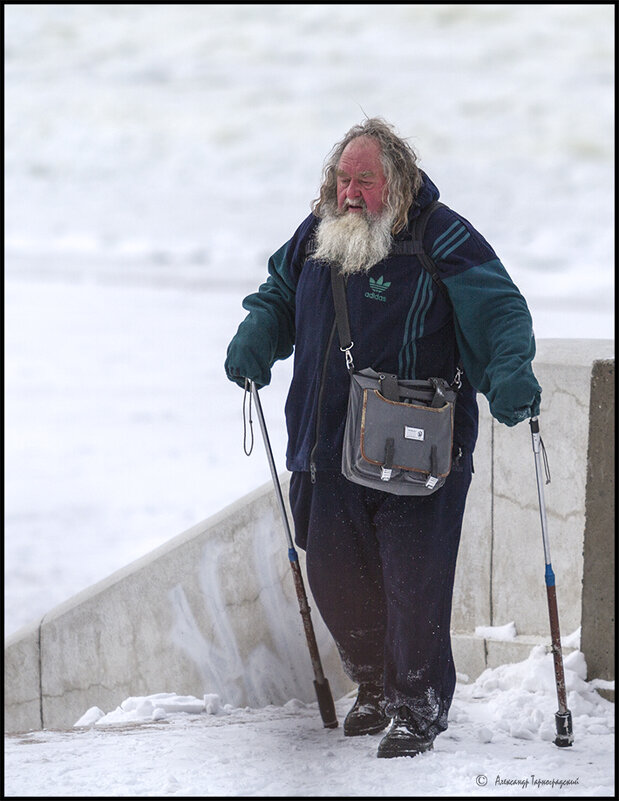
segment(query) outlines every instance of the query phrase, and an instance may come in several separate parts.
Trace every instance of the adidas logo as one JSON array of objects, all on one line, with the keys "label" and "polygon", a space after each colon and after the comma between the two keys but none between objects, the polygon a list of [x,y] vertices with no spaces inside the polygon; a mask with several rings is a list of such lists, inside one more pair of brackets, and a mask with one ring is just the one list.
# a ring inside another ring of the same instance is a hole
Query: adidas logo
[{"label": "adidas logo", "polygon": [[374,280],[373,278],[369,278],[370,291],[365,293],[365,297],[367,298],[385,302],[386,301],[385,292],[391,286],[391,282],[384,282],[384,277],[380,276],[379,280]]}]

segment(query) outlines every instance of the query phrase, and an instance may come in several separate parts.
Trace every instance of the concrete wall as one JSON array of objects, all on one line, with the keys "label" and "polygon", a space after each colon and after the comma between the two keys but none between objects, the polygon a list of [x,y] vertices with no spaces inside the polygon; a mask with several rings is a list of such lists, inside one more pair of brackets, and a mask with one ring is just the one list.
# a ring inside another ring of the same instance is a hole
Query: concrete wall
[{"label": "concrete wall", "polygon": [[[540,340],[533,369],[543,389],[539,423],[550,466],[551,482],[544,486],[552,565],[555,572],[561,635],[569,635],[584,623],[581,646],[589,665],[590,678],[614,678],[614,664],[608,655],[614,651],[614,551],[610,538],[614,536],[614,342],[594,340]],[[529,424],[509,428],[492,420],[484,399],[480,397],[480,434],[475,456],[475,474],[466,511],[457,571],[452,618],[455,657],[470,676],[477,676],[481,668],[526,658],[532,644],[549,641],[549,627],[540,514]],[[501,626],[514,621],[518,635],[514,641],[479,640],[472,634],[476,626]],[[608,656],[593,651],[599,638],[591,636],[594,619],[600,619]],[[583,552],[590,552],[585,570]],[[588,607],[582,605],[592,595]]]},{"label": "concrete wall", "polygon": [[[168,692],[199,697],[207,693],[219,693],[222,702],[236,706],[282,704],[294,697],[314,702],[313,673],[287,554],[287,545],[270,483],[201,524],[195,526],[158,549],[56,607],[38,623],[13,635],[5,642],[5,727],[9,730],[69,727],[92,705],[109,712],[129,696]],[[334,645],[315,609],[311,612],[324,671],[337,698],[352,687],[341,670]]]},{"label": "concrete wall", "polygon": [[[5,641],[5,730],[10,731],[70,727],[92,705],[109,711],[129,696],[168,692],[197,696],[217,692],[225,704],[258,706],[284,703],[292,697],[314,702],[313,675],[287,557],[287,548],[271,483],[59,606]],[[589,678],[614,679],[614,551],[611,538],[614,527],[614,441],[614,357],[612,341],[548,340],[539,342],[534,369],[543,389],[540,423],[553,479],[545,488],[552,561],[556,576],[561,633],[566,636],[582,625],[582,647],[589,666]],[[526,423],[510,429],[491,420],[485,400],[480,396],[480,431],[456,577],[452,622],[456,670],[474,679],[487,667],[526,658],[533,644],[549,642],[543,551],[530,430]],[[312,617],[324,669],[336,699],[353,687],[341,669],[337,652],[310,596]],[[475,626],[499,626],[514,621],[519,636],[505,643],[474,636]]]},{"label": "concrete wall", "polygon": [[615,535],[615,414],[614,403],[608,403],[608,397],[614,398],[615,386],[615,361],[599,361],[594,364],[591,386],[591,407],[594,411],[590,415],[587,470],[587,482],[583,560],[584,581],[582,595],[582,627],[581,650],[585,653],[590,676],[611,680],[615,674],[615,646],[613,634],[615,630],[615,596],[614,573]]}]

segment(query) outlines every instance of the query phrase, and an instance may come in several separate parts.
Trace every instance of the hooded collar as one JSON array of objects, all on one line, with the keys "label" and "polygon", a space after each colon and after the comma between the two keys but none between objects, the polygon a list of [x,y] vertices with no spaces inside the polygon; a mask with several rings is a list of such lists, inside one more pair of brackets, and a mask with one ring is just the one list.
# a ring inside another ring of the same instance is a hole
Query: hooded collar
[{"label": "hooded collar", "polygon": [[437,187],[424,171],[420,170],[422,178],[422,185],[409,211],[407,228],[399,233],[395,239],[406,238],[409,234],[412,221],[419,216],[422,210],[434,201],[439,199],[440,193]]}]

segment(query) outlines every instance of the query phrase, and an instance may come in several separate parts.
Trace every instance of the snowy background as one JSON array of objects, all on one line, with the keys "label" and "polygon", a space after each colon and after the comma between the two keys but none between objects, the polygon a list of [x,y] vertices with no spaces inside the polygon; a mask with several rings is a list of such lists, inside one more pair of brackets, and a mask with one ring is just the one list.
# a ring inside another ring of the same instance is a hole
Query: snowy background
[{"label": "snowy background", "polygon": [[[225,348],[245,314],[240,300],[266,278],[266,258],[291,236],[317,194],[323,160],[334,143],[365,114],[385,116],[419,149],[421,164],[441,189],[443,199],[470,219],[492,243],[530,304],[537,337],[614,337],[613,299],[614,9],[613,5],[5,5],[6,210],[5,283],[5,625],[7,634],[271,479],[261,441],[249,459],[242,451],[242,392],[224,378]],[[263,392],[263,405],[278,465],[284,467],[285,434],[282,409],[292,364],[276,364],[272,386]]]},{"label": "snowy background", "polygon": [[[288,239],[317,195],[322,162],[334,143],[366,114],[386,117],[418,149],[422,165],[441,189],[442,199],[467,217],[489,239],[530,304],[537,338],[614,338],[614,7],[610,5],[5,5],[5,635],[35,620],[61,602],[271,479],[259,434],[252,457],[242,454],[242,394],[222,373],[227,345],[244,315],[240,300],[266,278],[266,258]],[[187,724],[182,702],[162,717],[160,697],[139,707],[152,725],[135,731],[128,750],[125,729],[113,736],[103,722],[74,735],[51,734],[34,750],[9,741],[11,794],[145,794],[295,794],[293,778],[278,783],[260,744],[248,745],[246,771],[224,762],[249,721],[260,720],[278,747],[295,739],[306,717],[311,731],[292,767],[307,753],[318,761],[301,794],[367,794],[400,794],[407,766],[376,767],[374,738],[344,743],[349,773],[329,743],[342,733],[324,733],[314,711],[291,699],[293,714],[204,707]],[[450,738],[425,760],[424,791],[472,795],[471,764],[487,742],[512,743],[516,724],[538,776],[582,776],[570,794],[612,795],[611,708],[586,683],[577,651],[569,672],[581,719],[579,748],[558,750],[547,741],[555,706],[550,665],[539,704],[531,699],[541,661],[514,666],[510,679],[493,674],[482,690],[459,684],[459,693],[497,693],[494,725],[488,705],[455,706]],[[280,362],[262,401],[278,466],[284,467],[285,435],[282,410],[292,364]],[[137,768],[151,751],[156,727],[167,728],[155,766]],[[498,787],[491,776],[487,794],[526,794],[522,787]],[[441,748],[451,753],[451,769],[440,775],[436,767]],[[217,760],[198,770],[196,747]],[[531,764],[513,763],[511,776],[531,774]],[[368,766],[387,783],[369,785]],[[214,724],[196,739],[205,719]],[[164,750],[176,754],[170,768]]]}]

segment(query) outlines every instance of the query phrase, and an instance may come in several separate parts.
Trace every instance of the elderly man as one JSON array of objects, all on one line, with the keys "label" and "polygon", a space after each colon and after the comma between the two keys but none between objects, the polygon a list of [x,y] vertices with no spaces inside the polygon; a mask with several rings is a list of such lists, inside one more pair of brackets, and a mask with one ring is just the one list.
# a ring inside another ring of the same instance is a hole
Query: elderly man
[{"label": "elderly man", "polygon": [[[345,736],[377,733],[392,724],[378,745],[378,757],[414,756],[431,749],[436,736],[445,729],[456,682],[450,637],[450,619],[456,559],[477,434],[476,391],[485,394],[494,417],[509,427],[539,412],[540,388],[531,369],[535,346],[528,306],[489,244],[462,215],[441,204],[428,219],[422,246],[436,264],[441,280],[435,283],[416,255],[399,246],[408,240],[411,223],[440,193],[418,164],[414,150],[382,119],[368,119],[347,133],[326,160],[320,196],[291,239],[270,258],[266,283],[242,302],[248,313],[229,346],[225,367],[227,377],[244,387],[246,377],[262,387],[269,383],[273,363],[294,353],[294,373],[285,409],[288,433],[287,466],[291,472],[290,495],[297,544],[306,551],[307,576],[318,608],[338,647],[345,672],[359,687],[357,698],[344,723]],[[353,483],[341,474],[342,443],[350,379],[336,333],[329,269],[334,263],[344,273],[356,368],[370,367],[410,379],[442,377],[451,383],[463,368],[455,411],[452,467],[444,486],[427,496],[401,496]]]}]

